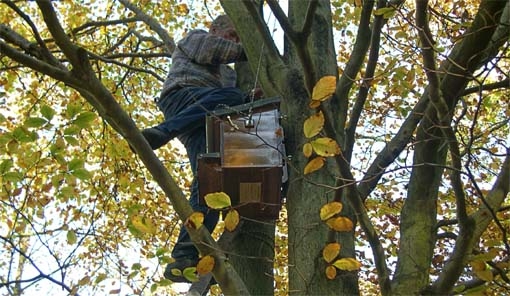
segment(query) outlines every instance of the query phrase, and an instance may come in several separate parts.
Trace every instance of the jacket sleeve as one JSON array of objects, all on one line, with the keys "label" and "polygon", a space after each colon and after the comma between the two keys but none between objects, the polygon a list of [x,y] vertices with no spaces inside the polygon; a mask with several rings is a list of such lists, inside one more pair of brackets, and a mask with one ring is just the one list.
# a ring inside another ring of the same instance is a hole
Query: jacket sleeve
[{"label": "jacket sleeve", "polygon": [[188,36],[181,40],[178,44],[178,46],[182,52],[188,56],[193,62],[200,64],[208,64],[212,65],[227,64],[242,61],[246,61],[246,56],[241,45],[231,41],[208,33],[204,31],[197,31],[189,32]]}]

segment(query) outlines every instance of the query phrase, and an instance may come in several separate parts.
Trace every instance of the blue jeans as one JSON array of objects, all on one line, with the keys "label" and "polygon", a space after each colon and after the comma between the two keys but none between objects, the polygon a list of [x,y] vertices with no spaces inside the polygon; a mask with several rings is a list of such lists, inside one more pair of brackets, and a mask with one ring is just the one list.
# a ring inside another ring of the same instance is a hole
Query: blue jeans
[{"label": "blue jeans", "polygon": [[[187,87],[171,92],[157,102],[159,108],[163,113],[165,118],[164,122],[154,127],[168,134],[170,138],[177,137],[185,147],[189,158],[194,178],[191,187],[190,204],[194,211],[199,211],[204,213],[204,225],[211,233],[214,229],[219,219],[219,212],[208,209],[206,206],[200,206],[199,202],[197,172],[197,159],[199,155],[206,152],[205,119],[206,114],[212,110],[223,107],[243,104],[245,99],[245,94],[238,89],[233,87],[225,88]],[[184,226],[182,226],[180,232],[177,242],[172,252],[172,257],[176,259],[183,258],[198,258],[198,252],[192,243],[188,233]]]}]

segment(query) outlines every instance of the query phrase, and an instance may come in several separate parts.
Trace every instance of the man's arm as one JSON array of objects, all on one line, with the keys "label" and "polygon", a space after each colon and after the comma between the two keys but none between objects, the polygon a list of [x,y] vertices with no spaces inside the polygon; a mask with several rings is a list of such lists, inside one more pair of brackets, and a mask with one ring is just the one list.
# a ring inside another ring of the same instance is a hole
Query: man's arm
[{"label": "man's arm", "polygon": [[178,47],[192,60],[196,63],[201,64],[208,64],[212,65],[227,64],[242,61],[246,61],[246,56],[241,45],[232,41],[207,33],[204,31],[192,31],[189,35],[178,43]]}]

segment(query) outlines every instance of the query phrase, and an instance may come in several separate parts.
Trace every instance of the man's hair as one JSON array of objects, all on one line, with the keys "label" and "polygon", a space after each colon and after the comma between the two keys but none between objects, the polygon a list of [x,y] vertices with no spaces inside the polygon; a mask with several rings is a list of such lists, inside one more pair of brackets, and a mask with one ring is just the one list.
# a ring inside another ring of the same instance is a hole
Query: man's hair
[{"label": "man's hair", "polygon": [[229,28],[234,28],[233,24],[229,17],[226,15],[220,15],[212,22],[211,27],[212,28],[214,28],[218,30],[223,30]]}]

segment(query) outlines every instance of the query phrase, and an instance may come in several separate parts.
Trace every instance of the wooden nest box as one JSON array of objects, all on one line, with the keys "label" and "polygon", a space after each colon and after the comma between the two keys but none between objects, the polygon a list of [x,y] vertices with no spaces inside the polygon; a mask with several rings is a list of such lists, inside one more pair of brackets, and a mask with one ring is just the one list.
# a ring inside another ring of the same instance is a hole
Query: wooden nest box
[{"label": "wooden nest box", "polygon": [[282,178],[286,178],[284,159],[283,131],[280,125],[279,98],[266,98],[247,104],[216,110],[207,116],[206,123],[207,153],[198,157],[198,177],[200,202],[205,205],[204,196],[209,193],[218,192],[226,192],[230,197],[233,207],[237,209],[241,216],[258,220],[272,220],[277,219],[281,207],[282,189]]}]

